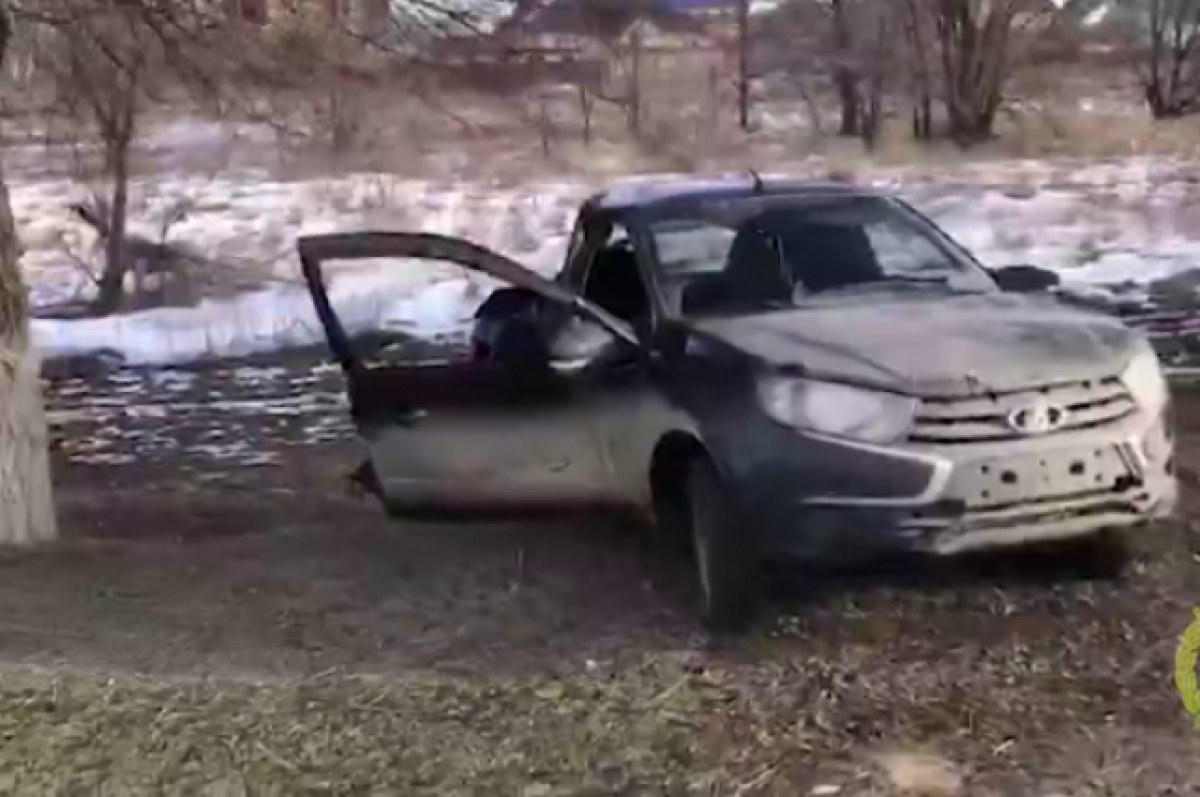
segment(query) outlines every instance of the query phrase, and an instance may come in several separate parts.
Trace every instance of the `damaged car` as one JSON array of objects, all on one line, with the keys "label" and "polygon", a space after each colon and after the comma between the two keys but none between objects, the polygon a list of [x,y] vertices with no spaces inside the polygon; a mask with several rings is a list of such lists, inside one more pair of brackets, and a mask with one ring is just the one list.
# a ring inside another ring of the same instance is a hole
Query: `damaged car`
[{"label": "damaged car", "polygon": [[[693,555],[698,614],[711,629],[735,629],[752,617],[761,561],[778,556],[829,561],[909,551],[939,556],[1055,541],[1110,542],[1171,514],[1176,501],[1170,395],[1158,358],[1143,335],[1104,315],[1070,306],[1056,297],[1054,273],[1023,266],[989,271],[926,217],[895,196],[847,185],[750,177],[621,185],[582,203],[561,270],[552,280],[469,241],[422,233],[353,232],[301,238],[298,245],[304,273],[333,355],[345,372],[352,416],[369,455],[359,478],[394,516],[467,518],[600,507],[634,509],[651,522],[652,533],[687,535]],[[451,263],[504,282],[478,309],[469,354],[434,362],[385,362],[349,335],[327,293],[323,267],[331,261],[367,258]]]}]

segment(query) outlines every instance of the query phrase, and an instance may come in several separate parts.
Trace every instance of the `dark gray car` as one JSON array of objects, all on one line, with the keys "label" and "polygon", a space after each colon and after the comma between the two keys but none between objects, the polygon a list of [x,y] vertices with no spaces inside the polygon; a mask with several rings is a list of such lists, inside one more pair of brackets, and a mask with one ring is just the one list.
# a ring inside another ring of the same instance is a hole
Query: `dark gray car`
[{"label": "dark gray car", "polygon": [[[301,238],[299,248],[308,284],[334,354],[346,372],[353,416],[370,455],[359,477],[398,516],[496,517],[500,513],[611,507],[638,509],[664,534],[685,532],[693,544],[704,621],[726,629],[748,619],[761,557],[777,554],[822,559],[911,551],[943,555],[984,548],[1067,539],[1097,540],[1170,514],[1176,501],[1169,394],[1156,356],[1144,337],[1111,318],[1065,305],[1049,291],[1054,275],[1025,267],[989,273],[931,222],[896,198],[841,185],[755,180],[644,184],[591,197],[578,214],[565,265],[553,282],[469,242],[432,235],[364,232]],[[479,308],[470,356],[434,363],[382,363],[348,336],[325,290],[322,263],[357,258],[427,259],[454,263],[509,283]]]}]

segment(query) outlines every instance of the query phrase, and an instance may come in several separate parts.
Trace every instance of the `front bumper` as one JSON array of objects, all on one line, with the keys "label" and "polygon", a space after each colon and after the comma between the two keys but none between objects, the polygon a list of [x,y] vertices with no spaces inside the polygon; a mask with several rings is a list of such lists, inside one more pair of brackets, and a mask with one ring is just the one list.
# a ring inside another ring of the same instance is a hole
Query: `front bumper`
[{"label": "front bumper", "polygon": [[854,459],[877,457],[869,472],[882,475],[886,487],[919,479],[919,487],[902,496],[872,488],[872,477],[857,479],[856,486],[822,495],[754,497],[752,505],[758,515],[764,547],[775,552],[818,558],[848,558],[876,552],[904,550],[943,554],[1072,538],[1105,529],[1139,526],[1172,515],[1179,496],[1174,469],[1174,443],[1169,417],[1152,418],[1140,413],[1114,426],[1001,443],[878,449],[853,443]]}]

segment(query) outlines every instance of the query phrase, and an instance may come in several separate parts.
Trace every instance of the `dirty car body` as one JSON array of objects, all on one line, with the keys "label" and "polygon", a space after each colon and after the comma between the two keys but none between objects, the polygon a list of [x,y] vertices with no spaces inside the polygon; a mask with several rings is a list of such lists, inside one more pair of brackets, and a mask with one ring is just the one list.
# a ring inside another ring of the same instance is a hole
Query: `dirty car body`
[{"label": "dirty car body", "polygon": [[[943,553],[1072,537],[1137,526],[1171,513],[1176,499],[1169,395],[1157,358],[1143,336],[1109,317],[1065,305],[1051,293],[1012,292],[930,221],[897,198],[842,185],[727,179],[708,182],[650,183],[596,195],[581,207],[562,271],[551,281],[468,242],[422,234],[353,233],[301,239],[299,249],[311,291],[335,355],[346,371],[354,419],[369,451],[370,485],[392,512],[411,516],[481,514],[605,505],[636,508],[664,522],[685,497],[689,462],[707,461],[742,519],[726,532],[755,553],[830,558],[903,550]],[[357,257],[444,260],[490,275],[512,286],[494,293],[479,312],[474,355],[454,362],[376,364],[345,333],[326,291],[322,263]]]}]

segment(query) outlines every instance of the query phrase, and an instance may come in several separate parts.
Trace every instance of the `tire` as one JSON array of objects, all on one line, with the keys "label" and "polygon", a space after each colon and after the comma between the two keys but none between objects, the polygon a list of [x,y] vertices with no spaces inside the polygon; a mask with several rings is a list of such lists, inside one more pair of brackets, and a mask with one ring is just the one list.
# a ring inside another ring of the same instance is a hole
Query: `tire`
[{"label": "tire", "polygon": [[716,469],[707,458],[698,457],[689,464],[687,475],[686,516],[696,576],[696,613],[707,631],[714,633],[735,633],[745,630],[754,620],[759,596],[757,580],[758,551],[752,534],[746,530],[733,499]]},{"label": "tire", "polygon": [[1123,577],[1136,557],[1130,540],[1122,529],[1104,529],[1077,540],[1069,549],[1071,555],[1075,558],[1074,565],[1077,571],[1086,578],[1105,581],[1118,580]]},{"label": "tire", "polygon": [[1036,545],[1028,551],[1054,568],[1054,572],[1070,574],[1071,578],[1080,578],[1091,581],[1116,581],[1123,577],[1136,557],[1132,545],[1123,529],[1102,529],[1077,538],[1059,542]]}]

